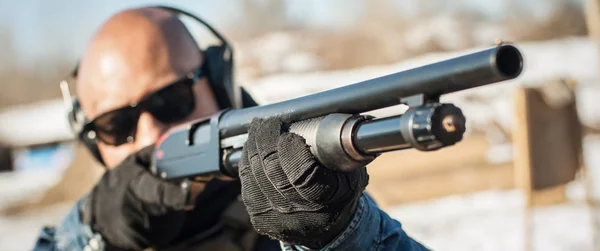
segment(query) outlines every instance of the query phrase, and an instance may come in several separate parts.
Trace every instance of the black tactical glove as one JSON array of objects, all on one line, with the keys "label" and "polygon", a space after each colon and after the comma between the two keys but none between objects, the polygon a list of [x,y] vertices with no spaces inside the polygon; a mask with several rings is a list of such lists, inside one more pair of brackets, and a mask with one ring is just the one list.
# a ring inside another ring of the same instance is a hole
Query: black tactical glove
[{"label": "black tactical glove", "polygon": [[166,245],[177,236],[185,220],[185,213],[183,209],[187,198],[187,190],[176,184],[167,182],[156,177],[147,171],[151,157],[153,147],[150,146],[127,158],[117,167],[106,172],[91,192],[82,210],[83,222],[91,226],[93,230],[101,234],[109,249],[124,250],[140,250],[150,247],[160,247]]},{"label": "black tactical glove", "polygon": [[316,248],[323,247],[335,238],[346,226],[356,208],[357,202],[368,182],[368,175],[364,167],[352,172],[332,171],[322,166],[312,154],[301,135],[282,132],[282,122],[276,118],[264,120],[255,119],[251,124],[247,140],[245,144],[239,169],[239,174],[242,185],[242,196],[254,227],[259,233],[284,242]]}]

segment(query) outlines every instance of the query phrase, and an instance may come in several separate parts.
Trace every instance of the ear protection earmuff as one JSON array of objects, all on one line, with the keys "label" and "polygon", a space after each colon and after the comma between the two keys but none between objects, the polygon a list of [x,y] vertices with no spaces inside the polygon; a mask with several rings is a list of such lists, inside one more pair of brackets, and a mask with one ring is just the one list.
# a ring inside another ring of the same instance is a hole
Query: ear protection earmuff
[{"label": "ear protection earmuff", "polygon": [[[167,6],[151,6],[151,7],[164,9],[180,15],[186,16],[200,23],[205,27],[219,40],[220,44],[210,46],[202,51],[204,61],[210,85],[221,109],[250,107],[258,105],[244,89],[235,87],[233,83],[233,51],[230,45],[220,33],[216,31],[213,27],[197,16],[189,12],[179,9]],[[72,130],[81,142],[86,146],[97,161],[104,165],[101,154],[98,149],[96,136],[92,135],[83,135],[82,130],[85,125],[88,121],[77,99],[71,97],[67,81],[61,81],[61,88],[65,104],[68,108],[68,120]],[[77,79],[79,63],[70,74],[71,79]]]}]

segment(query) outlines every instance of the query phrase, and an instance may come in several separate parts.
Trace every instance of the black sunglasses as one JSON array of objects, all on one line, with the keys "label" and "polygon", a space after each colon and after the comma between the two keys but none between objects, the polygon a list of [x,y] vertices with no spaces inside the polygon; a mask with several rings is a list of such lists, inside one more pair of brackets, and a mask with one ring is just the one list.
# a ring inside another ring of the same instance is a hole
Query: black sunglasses
[{"label": "black sunglasses", "polygon": [[85,124],[82,133],[87,137],[91,139],[97,139],[108,145],[117,146],[134,141],[137,128],[138,121],[142,111],[147,111],[159,121],[166,124],[177,122],[183,120],[192,113],[195,107],[195,98],[193,90],[193,84],[197,82],[201,77],[205,75],[205,71],[201,67],[172,83],[146,96],[136,104],[125,106],[102,114]]}]

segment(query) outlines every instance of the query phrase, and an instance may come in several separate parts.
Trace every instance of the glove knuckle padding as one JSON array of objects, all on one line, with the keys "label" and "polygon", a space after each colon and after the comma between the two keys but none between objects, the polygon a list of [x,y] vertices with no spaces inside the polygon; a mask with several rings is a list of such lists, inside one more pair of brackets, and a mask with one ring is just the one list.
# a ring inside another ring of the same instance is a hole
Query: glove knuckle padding
[{"label": "glove knuckle padding", "polygon": [[330,170],[321,166],[317,161],[310,151],[304,140],[301,136],[289,133],[286,133],[280,138],[278,146],[280,158],[280,162],[291,184],[305,200],[317,203],[324,203],[330,200],[338,188],[338,179],[337,174]]},{"label": "glove knuckle padding", "polygon": [[137,178],[132,180],[129,185],[129,189],[134,197],[145,204],[150,213],[157,214],[165,213],[169,210],[182,210],[186,203],[187,193],[178,185],[159,179],[148,173],[142,173]]},{"label": "glove knuckle padding", "polygon": [[245,146],[242,156],[239,169],[239,173],[241,184],[242,190],[241,192],[243,201],[246,206],[248,211],[250,215],[263,213],[270,210],[270,206],[265,203],[267,199],[262,192],[255,177],[252,173],[252,169],[249,160],[248,151],[247,153],[248,146]]},{"label": "glove knuckle padding", "polygon": [[277,144],[281,129],[281,122],[277,119],[270,119],[257,122],[253,125],[252,136],[256,145],[258,156],[252,156],[250,160],[252,172],[258,182],[261,190],[267,198],[273,209],[284,211],[290,210],[293,205],[276,187],[285,181],[282,176],[276,174],[281,173],[276,171],[281,168],[278,163]]}]

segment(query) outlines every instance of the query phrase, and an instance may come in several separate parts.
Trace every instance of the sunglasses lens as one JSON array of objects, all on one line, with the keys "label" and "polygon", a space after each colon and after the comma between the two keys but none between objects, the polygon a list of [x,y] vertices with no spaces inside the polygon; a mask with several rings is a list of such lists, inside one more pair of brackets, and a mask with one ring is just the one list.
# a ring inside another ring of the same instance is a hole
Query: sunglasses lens
[{"label": "sunglasses lens", "polygon": [[195,104],[194,96],[191,83],[194,80],[186,79],[182,81],[171,85],[159,91],[150,97],[143,106],[143,109],[145,109],[152,114],[155,118],[164,123],[172,123],[180,121],[186,118],[193,111]]},{"label": "sunglasses lens", "polygon": [[108,145],[119,145],[127,142],[129,138],[133,139],[135,130],[137,126],[137,122],[140,114],[139,109],[128,107],[107,113],[95,119],[93,124],[96,130],[97,137]]},{"label": "sunglasses lens", "polygon": [[154,93],[149,96],[135,107],[127,107],[115,110],[102,115],[92,121],[92,127],[88,128],[94,130],[97,138],[107,144],[117,146],[128,142],[134,139],[139,118],[142,110],[149,112],[158,120],[163,123],[167,124],[181,121],[190,115],[195,107],[195,99],[192,87],[195,80],[184,78]]}]

